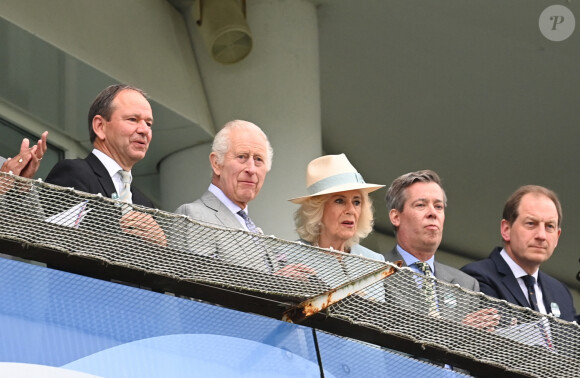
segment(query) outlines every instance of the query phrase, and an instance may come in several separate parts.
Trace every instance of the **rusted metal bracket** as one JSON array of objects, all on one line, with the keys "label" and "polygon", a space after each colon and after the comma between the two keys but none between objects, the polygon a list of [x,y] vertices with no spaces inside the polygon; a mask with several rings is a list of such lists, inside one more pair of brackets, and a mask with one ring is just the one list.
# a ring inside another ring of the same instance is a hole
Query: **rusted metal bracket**
[{"label": "rusted metal bracket", "polygon": [[388,263],[383,267],[362,277],[358,280],[350,281],[336,288],[302,302],[298,305],[284,312],[282,321],[293,323],[298,323],[311,316],[323,310],[345,298],[393,274],[398,270],[395,266],[401,267],[403,262],[399,260],[393,263]]}]

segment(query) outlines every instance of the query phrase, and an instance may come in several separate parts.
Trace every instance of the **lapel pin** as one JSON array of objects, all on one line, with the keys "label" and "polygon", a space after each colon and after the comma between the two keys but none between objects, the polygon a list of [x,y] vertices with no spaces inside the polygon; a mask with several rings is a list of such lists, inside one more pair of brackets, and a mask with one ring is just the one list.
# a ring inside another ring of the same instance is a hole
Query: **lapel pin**
[{"label": "lapel pin", "polygon": [[551,302],[551,313],[555,316],[559,318],[561,314],[558,304],[554,302]]}]

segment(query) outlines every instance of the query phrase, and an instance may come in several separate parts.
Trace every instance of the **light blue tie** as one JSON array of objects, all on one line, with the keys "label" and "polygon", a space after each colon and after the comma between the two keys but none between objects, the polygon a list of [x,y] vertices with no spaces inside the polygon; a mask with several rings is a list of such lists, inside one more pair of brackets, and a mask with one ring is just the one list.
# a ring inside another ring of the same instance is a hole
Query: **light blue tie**
[{"label": "light blue tie", "polygon": [[119,170],[118,172],[121,176],[123,187],[120,193],[119,194],[119,200],[123,202],[130,203],[132,203],[132,194],[130,189],[131,181],[131,173],[123,170]]}]

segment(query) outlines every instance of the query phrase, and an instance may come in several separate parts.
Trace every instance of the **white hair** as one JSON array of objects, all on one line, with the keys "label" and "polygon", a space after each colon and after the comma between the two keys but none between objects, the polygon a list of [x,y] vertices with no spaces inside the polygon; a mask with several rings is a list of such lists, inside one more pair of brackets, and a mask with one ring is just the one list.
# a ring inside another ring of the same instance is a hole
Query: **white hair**
[{"label": "white hair", "polygon": [[257,131],[263,136],[266,141],[267,147],[267,152],[266,165],[268,172],[271,169],[273,157],[273,150],[265,133],[256,125],[250,122],[241,120],[234,120],[225,124],[223,128],[215,135],[212,147],[212,151],[216,154],[218,164],[222,165],[230,146],[230,141],[231,131],[235,129],[243,129]]}]

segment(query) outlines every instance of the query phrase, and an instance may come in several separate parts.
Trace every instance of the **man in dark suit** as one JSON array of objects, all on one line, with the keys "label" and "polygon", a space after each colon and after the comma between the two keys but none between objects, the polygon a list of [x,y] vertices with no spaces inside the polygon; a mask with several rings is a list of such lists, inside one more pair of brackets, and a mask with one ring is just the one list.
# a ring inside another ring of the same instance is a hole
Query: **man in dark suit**
[{"label": "man in dark suit", "polygon": [[[385,254],[386,261],[392,261],[403,260],[403,266],[407,266],[417,273],[423,275],[432,275],[440,280],[475,291],[479,291],[479,284],[475,279],[455,268],[439,263],[435,261],[435,254],[441,242],[445,216],[445,210],[447,199],[439,177],[433,170],[423,170],[405,174],[395,179],[387,191],[386,200],[390,220],[394,227],[397,243],[393,250]],[[499,321],[499,316],[496,309],[490,308],[467,314],[462,323],[483,328],[488,328],[497,325]],[[439,311],[446,305],[446,301],[438,301]]]},{"label": "man in dark suit", "polygon": [[[99,194],[111,198],[148,207],[153,207],[153,203],[132,185],[131,169],[138,162],[144,158],[152,138],[153,117],[151,107],[144,92],[137,88],[126,85],[119,84],[106,87],[94,100],[89,111],[88,122],[90,139],[94,147],[93,151],[84,159],[66,159],[56,164],[46,178],[46,182],[94,194]],[[131,210],[123,214],[120,221],[121,227],[124,231],[162,245],[166,245],[165,235],[151,215]]]},{"label": "man in dark suit", "polygon": [[[487,259],[468,264],[461,269],[478,280],[483,293],[524,307],[528,307],[545,314],[551,314],[564,320],[574,321],[576,314],[569,289],[558,280],[539,270],[540,266],[552,256],[561,232],[562,211],[558,196],[552,191],[540,186],[530,185],[519,188],[509,197],[504,207],[501,231],[504,246],[495,248]],[[532,296],[527,285],[531,287]]]}]

